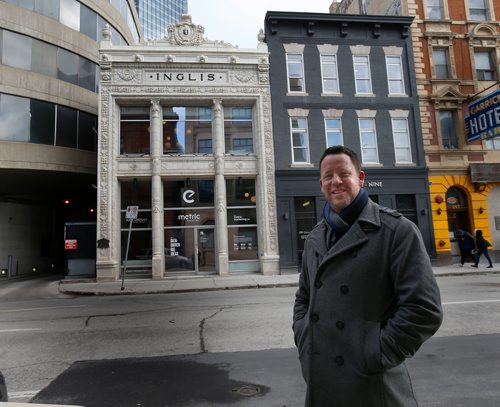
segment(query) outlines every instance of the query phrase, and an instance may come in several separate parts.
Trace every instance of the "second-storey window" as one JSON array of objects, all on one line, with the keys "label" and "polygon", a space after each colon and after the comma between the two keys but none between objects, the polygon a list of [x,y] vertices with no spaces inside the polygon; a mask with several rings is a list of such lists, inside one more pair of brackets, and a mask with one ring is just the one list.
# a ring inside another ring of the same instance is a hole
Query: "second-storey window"
[{"label": "second-storey window", "polygon": [[122,107],[120,113],[120,154],[150,154],[150,135],[149,131],[150,123],[150,111],[149,107]]},{"label": "second-storey window", "polygon": [[293,117],[295,118],[291,118],[291,129],[292,149],[293,163],[309,163],[309,151],[307,122],[307,118]]},{"label": "second-storey window", "polygon": [[356,94],[371,94],[372,92],[371,78],[369,62],[369,58],[367,55],[363,56],[358,56],[353,56],[354,70],[356,89]]},{"label": "second-storey window", "polygon": [[224,107],[224,124],[225,146],[225,152],[229,154],[246,154],[254,152],[253,143],[252,114],[252,107]]},{"label": "second-storey window", "polygon": [[496,75],[495,68],[493,62],[493,56],[491,52],[485,51],[475,51],[474,54],[476,71],[477,79],[480,80],[496,80]]},{"label": "second-storey window", "polygon": [[411,153],[409,131],[408,126],[408,122],[406,118],[393,118],[392,123],[394,146],[396,163],[412,163]]},{"label": "second-storey window", "polygon": [[362,154],[362,163],[379,163],[376,131],[375,128],[375,120],[371,118],[359,118],[358,121],[359,127],[361,148]]},{"label": "second-storey window", "polygon": [[450,111],[439,111],[439,121],[440,125],[441,137],[443,148],[448,149],[457,149],[459,148],[455,122],[455,116],[454,112]]},{"label": "second-storey window", "polygon": [[435,72],[435,79],[450,79],[449,62],[449,56],[448,49],[444,48],[434,48],[433,52]]},{"label": "second-storey window", "polygon": [[[165,106],[163,109],[163,154],[211,154],[212,126],[212,115],[211,108],[201,106],[197,107],[193,106],[169,107]],[[210,140],[210,142],[200,142],[203,140]],[[197,150],[201,147],[202,151]]]},{"label": "second-storey window", "polygon": [[488,15],[486,3],[486,0],[468,0],[469,4],[469,12],[470,18],[471,20],[475,20],[484,21],[488,19]]},{"label": "second-storey window", "polygon": [[339,93],[338,71],[337,66],[337,58],[335,54],[325,54],[321,56],[321,67],[322,77],[323,93]]},{"label": "second-storey window", "polygon": [[402,62],[400,56],[386,56],[386,64],[388,80],[388,84],[389,94],[394,95],[400,95],[405,94],[403,75]]},{"label": "second-storey window", "polygon": [[326,141],[327,147],[338,145],[343,145],[342,127],[340,118],[332,118],[330,119],[325,119],[325,123]]},{"label": "second-storey window", "polygon": [[426,0],[426,16],[428,19],[432,19],[439,20],[443,19],[443,12],[441,2],[441,0]]},{"label": "second-storey window", "polygon": [[288,88],[288,92],[305,92],[304,74],[303,59],[303,55],[296,53],[289,53],[286,55],[287,59]]}]

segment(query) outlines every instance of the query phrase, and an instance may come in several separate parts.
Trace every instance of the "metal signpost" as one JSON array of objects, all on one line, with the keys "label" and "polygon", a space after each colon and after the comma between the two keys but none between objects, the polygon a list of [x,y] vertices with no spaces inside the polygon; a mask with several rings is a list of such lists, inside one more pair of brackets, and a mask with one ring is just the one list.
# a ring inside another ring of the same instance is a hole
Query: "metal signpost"
[{"label": "metal signpost", "polygon": [[132,225],[134,220],[137,219],[139,207],[137,206],[127,206],[125,217],[126,220],[129,221],[129,228],[125,256],[123,269],[122,273],[122,277],[121,290],[123,291],[124,290],[124,286],[125,274],[126,273],[128,256],[130,241]]}]

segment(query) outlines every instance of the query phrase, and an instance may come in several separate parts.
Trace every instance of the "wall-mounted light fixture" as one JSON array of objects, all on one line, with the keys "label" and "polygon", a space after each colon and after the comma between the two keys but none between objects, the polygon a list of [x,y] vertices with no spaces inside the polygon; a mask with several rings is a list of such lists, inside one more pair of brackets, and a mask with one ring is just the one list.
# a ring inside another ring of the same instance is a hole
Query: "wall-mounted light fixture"
[{"label": "wall-mounted light fixture", "polygon": [[191,187],[191,179],[189,178],[187,178],[185,182],[186,183],[186,187],[189,188]]},{"label": "wall-mounted light fixture", "polygon": [[284,212],[282,216],[283,220],[287,220],[289,219],[289,215],[288,212]]},{"label": "wall-mounted light fixture", "polygon": [[440,208],[437,209],[437,214],[440,215],[441,215],[442,211],[442,209]]},{"label": "wall-mounted light fixture", "polygon": [[446,245],[446,242],[444,240],[440,240],[438,243],[439,246],[442,247]]},{"label": "wall-mounted light fixture", "polygon": [[436,195],[435,198],[435,202],[439,204],[443,202],[444,200],[443,196],[439,195]]},{"label": "wall-mounted light fixture", "polygon": [[479,207],[479,213],[482,214],[484,213],[485,209],[483,207]]}]

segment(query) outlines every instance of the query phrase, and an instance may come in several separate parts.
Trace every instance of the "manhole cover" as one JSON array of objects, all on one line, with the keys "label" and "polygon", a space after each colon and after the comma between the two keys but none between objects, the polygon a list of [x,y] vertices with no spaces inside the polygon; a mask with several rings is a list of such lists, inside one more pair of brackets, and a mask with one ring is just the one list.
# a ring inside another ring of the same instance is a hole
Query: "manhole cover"
[{"label": "manhole cover", "polygon": [[256,386],[252,385],[242,385],[242,386],[232,389],[231,392],[234,393],[239,394],[239,395],[248,397],[253,396],[260,393],[260,388]]}]

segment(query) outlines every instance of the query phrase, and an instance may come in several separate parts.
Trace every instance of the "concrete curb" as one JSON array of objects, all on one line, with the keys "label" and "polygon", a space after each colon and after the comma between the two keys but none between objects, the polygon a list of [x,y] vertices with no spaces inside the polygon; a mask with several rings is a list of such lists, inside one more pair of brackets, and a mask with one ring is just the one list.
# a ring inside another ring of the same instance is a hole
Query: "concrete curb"
[{"label": "concrete curb", "polygon": [[[89,279],[75,280],[60,280],[58,287],[60,293],[70,295],[90,296],[123,295],[140,295],[170,293],[178,293],[212,291],[290,287],[297,287],[299,273],[288,274],[267,276],[252,274],[227,277],[214,276],[204,277],[182,277],[168,278],[160,281],[132,279],[125,280],[124,290],[121,290],[121,281],[99,283]],[[436,277],[444,277],[476,275],[499,274],[500,270],[490,269],[486,270],[461,268],[453,266],[446,267],[434,267],[434,273]]]}]

